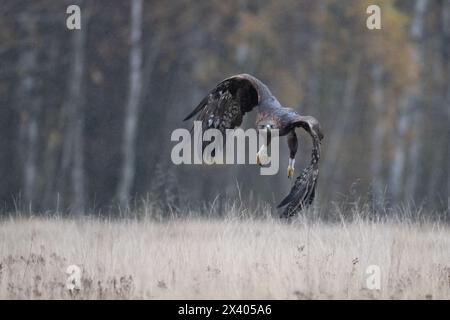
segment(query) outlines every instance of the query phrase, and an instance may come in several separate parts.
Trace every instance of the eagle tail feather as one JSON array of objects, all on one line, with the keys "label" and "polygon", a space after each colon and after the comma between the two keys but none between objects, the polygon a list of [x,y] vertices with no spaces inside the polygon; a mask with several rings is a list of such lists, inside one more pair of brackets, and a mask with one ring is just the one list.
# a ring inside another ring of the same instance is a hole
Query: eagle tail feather
[{"label": "eagle tail feather", "polygon": [[283,207],[289,203],[294,199],[294,194],[295,194],[294,190],[291,190],[291,191],[277,206],[277,208],[279,208]]},{"label": "eagle tail feather", "polygon": [[288,196],[285,197],[277,207],[278,208],[288,205],[283,212],[282,216],[287,217],[294,215],[298,212],[308,207],[312,202],[315,196],[315,189],[317,182],[317,172],[315,169],[313,164],[304,169],[301,173],[297,178],[295,183],[291,191]]}]

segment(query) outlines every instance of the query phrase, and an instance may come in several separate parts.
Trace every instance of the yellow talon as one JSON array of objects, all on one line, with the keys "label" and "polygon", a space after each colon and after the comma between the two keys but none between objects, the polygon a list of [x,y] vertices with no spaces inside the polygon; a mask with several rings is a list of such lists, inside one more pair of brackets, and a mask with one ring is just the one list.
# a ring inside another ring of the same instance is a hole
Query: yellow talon
[{"label": "yellow talon", "polygon": [[292,178],[294,174],[294,169],[293,167],[289,165],[287,169],[287,174],[288,178]]},{"label": "yellow talon", "polygon": [[256,157],[256,161],[258,165],[263,166],[267,165],[268,161],[269,161],[268,158],[267,154],[264,153],[260,154],[262,153],[257,153]]}]

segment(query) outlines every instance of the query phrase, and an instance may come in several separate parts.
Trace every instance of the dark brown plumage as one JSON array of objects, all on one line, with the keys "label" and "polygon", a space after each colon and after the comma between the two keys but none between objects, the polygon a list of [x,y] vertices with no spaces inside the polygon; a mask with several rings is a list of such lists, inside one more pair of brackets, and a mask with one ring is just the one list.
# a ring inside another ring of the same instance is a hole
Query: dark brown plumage
[{"label": "dark brown plumage", "polygon": [[294,215],[298,212],[307,207],[313,202],[315,195],[315,191],[319,172],[318,163],[320,156],[320,146],[321,140],[317,134],[312,130],[310,133],[313,141],[313,146],[310,164],[305,168],[297,178],[290,192],[281,202],[276,208],[287,206],[281,215],[281,217],[288,218]]},{"label": "dark brown plumage", "polygon": [[[271,129],[278,129],[280,136],[288,135],[288,145],[290,152],[290,160],[288,170],[288,177],[292,177],[294,160],[298,143],[295,128],[300,127],[306,130],[312,137],[314,146],[313,153],[314,160],[298,177],[289,195],[280,205],[288,205],[290,215],[302,209],[313,201],[318,172],[318,162],[320,154],[320,141],[323,137],[320,126],[317,120],[310,116],[302,116],[290,108],[283,107],[270,91],[266,85],[256,78],[247,74],[240,74],[228,78],[219,83],[184,120],[188,120],[198,114],[197,120],[202,121],[202,131],[212,128],[217,129],[225,134],[226,129],[233,129],[241,125],[244,115],[256,108],[256,129],[267,129],[269,134]],[[294,205],[297,201],[302,206]],[[269,139],[266,144],[271,144]]]}]

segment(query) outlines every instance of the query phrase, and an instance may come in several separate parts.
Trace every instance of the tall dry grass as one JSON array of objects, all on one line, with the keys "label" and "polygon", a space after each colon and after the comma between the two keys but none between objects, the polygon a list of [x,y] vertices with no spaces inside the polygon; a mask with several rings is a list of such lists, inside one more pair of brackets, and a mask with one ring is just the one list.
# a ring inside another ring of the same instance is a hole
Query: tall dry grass
[{"label": "tall dry grass", "polygon": [[[160,221],[150,218],[122,219],[13,218],[0,221],[0,299],[7,299],[200,299],[317,299],[329,298],[334,299],[374,298],[379,299],[450,299],[450,228],[440,222],[376,221],[355,217],[350,223],[343,219],[339,222],[330,223],[300,218],[289,224],[270,217],[258,219],[230,216],[219,219],[194,217],[170,219]],[[66,268],[74,263],[83,269],[81,290],[70,292],[66,286]],[[381,290],[366,289],[366,268],[370,265],[379,265],[381,272]]]}]

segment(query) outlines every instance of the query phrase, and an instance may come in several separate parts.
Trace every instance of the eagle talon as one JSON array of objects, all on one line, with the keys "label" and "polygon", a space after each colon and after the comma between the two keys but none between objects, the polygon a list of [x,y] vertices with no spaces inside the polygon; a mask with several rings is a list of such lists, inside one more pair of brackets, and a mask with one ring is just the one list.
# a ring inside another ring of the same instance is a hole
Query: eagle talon
[{"label": "eagle talon", "polygon": [[256,158],[256,163],[261,166],[263,166],[267,164],[268,160],[268,156],[266,154],[262,153],[263,154],[257,153]]},{"label": "eagle talon", "polygon": [[289,162],[287,169],[287,175],[289,179],[293,177],[294,173],[294,171],[295,159],[290,157]]},{"label": "eagle talon", "polygon": [[289,179],[293,177],[294,175],[294,169],[290,164],[287,169],[287,175]]}]

